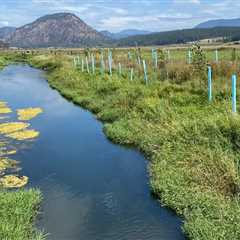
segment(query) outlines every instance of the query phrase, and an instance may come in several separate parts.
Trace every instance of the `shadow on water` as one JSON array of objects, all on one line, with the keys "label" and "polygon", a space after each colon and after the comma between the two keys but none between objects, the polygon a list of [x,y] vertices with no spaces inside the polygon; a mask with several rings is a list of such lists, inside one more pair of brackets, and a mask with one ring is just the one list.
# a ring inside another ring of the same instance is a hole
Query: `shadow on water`
[{"label": "shadow on water", "polygon": [[181,231],[181,220],[170,211],[161,207],[157,200],[152,197],[148,187],[147,162],[139,152],[116,145],[107,140],[102,131],[102,124],[94,118],[92,114],[70,103],[49,87],[44,77],[44,73],[40,71],[25,65],[10,65],[0,73],[0,85],[1,99],[8,102],[13,109],[28,107],[40,107],[44,109],[44,113],[31,121],[32,127],[41,133],[39,138],[32,143],[29,149],[21,149],[15,158],[21,161],[22,174],[30,177],[30,187],[39,187],[43,193],[42,213],[38,222],[38,227],[50,233],[49,239],[56,240],[159,240],[178,240],[185,239]]}]

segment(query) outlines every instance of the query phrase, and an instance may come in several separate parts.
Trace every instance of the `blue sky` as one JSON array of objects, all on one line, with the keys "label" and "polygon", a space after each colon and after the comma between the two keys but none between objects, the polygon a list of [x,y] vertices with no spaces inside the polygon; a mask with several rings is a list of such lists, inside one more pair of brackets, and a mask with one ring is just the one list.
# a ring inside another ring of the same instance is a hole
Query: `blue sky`
[{"label": "blue sky", "polygon": [[43,15],[59,12],[70,12],[74,13],[87,23],[98,30],[108,30],[114,32],[124,29],[134,28],[135,29],[141,29],[153,31],[161,31],[186,28],[190,28],[203,21],[220,18],[236,18],[240,17],[240,0],[83,0],[0,0],[0,26],[20,26],[30,22]]}]

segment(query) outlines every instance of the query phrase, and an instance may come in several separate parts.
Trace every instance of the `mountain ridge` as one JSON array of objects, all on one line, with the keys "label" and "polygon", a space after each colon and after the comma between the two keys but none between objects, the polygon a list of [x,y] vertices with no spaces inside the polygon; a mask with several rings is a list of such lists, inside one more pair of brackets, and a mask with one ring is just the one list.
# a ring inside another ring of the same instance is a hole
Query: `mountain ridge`
[{"label": "mountain ridge", "polygon": [[3,40],[7,38],[8,38],[9,35],[13,33],[16,29],[16,27],[13,27],[8,26],[4,27],[1,27],[0,30],[0,39]]},{"label": "mountain ridge", "polygon": [[30,23],[18,28],[6,39],[10,44],[10,46],[19,47],[30,47],[34,48],[41,47],[89,47],[97,45],[102,46],[106,43],[110,42],[110,40],[99,32],[94,29],[88,25],[77,16],[75,14],[62,12],[43,16]]},{"label": "mountain ridge", "polygon": [[222,27],[240,27],[240,18],[235,18],[233,19],[218,19],[206,21],[201,23],[194,27],[197,28],[205,28]]},{"label": "mountain ridge", "polygon": [[118,40],[117,47],[132,46],[150,46],[156,45],[179,44],[184,44],[188,42],[194,42],[205,39],[220,38],[228,40],[232,40],[237,41],[240,39],[240,27],[217,27],[215,28],[207,29],[198,28],[178,30],[148,34],[149,35],[134,36]]},{"label": "mountain ridge", "polygon": [[135,29],[127,29],[123,30],[119,32],[113,33],[109,31],[105,30],[100,32],[104,35],[111,38],[116,40],[132,36],[141,35],[145,35],[153,33],[150,31]]}]

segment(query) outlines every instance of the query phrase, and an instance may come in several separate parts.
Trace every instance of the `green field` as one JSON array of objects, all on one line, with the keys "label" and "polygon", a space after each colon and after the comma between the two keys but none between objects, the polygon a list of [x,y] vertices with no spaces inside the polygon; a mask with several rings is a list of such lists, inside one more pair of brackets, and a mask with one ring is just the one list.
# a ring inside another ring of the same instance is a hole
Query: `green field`
[{"label": "green field", "polygon": [[[35,67],[44,69],[48,71],[48,80],[51,86],[56,89],[66,98],[96,114],[98,118],[105,122],[104,129],[107,136],[114,142],[134,146],[141,150],[150,160],[149,169],[151,177],[150,181],[153,194],[160,199],[161,203],[173,209],[184,218],[184,231],[190,239],[201,240],[240,239],[240,209],[239,204],[240,182],[239,174],[240,126],[240,120],[238,114],[233,114],[231,110],[231,75],[239,73],[240,68],[238,50],[233,54],[233,50],[228,48],[219,50],[219,62],[215,62],[215,49],[206,49],[199,58],[199,54],[192,56],[191,64],[188,64],[188,49],[182,49],[170,50],[171,58],[166,57],[166,51],[158,52],[158,67],[155,68],[150,49],[140,49],[112,49],[113,66],[111,77],[108,61],[108,51],[104,49],[103,54],[105,69],[101,68],[101,50],[67,50],[61,51],[47,50],[40,50],[26,53],[8,53],[7,59],[26,61]],[[207,93],[207,65],[211,65],[213,72],[213,101],[209,104]],[[146,60],[148,81],[144,81],[143,65],[136,62],[140,50],[140,60]],[[95,72],[93,73],[91,58],[92,53],[95,61]],[[237,88],[237,101],[240,101],[240,92]],[[86,67],[86,56],[88,61],[89,74]],[[134,73],[131,81],[130,73],[132,68]],[[81,65],[82,58],[84,62],[84,70]],[[119,72],[119,63],[123,72]],[[130,50],[131,58],[127,55]]]}]

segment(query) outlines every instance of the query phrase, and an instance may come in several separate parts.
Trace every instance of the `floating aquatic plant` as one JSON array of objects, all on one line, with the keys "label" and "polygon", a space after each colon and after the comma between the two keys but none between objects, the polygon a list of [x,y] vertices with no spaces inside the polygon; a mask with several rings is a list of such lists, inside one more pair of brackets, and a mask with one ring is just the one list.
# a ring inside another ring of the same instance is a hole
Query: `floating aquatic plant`
[{"label": "floating aquatic plant", "polygon": [[12,111],[7,105],[5,102],[0,102],[0,114],[5,114],[13,112]]},{"label": "floating aquatic plant", "polygon": [[[31,129],[27,129],[31,124],[24,122],[7,122],[5,123],[0,123],[0,135],[1,139],[0,144],[0,187],[9,188],[18,188],[22,187],[26,185],[28,181],[28,177],[24,176],[21,177],[16,175],[6,175],[6,171],[9,169],[17,170],[17,166],[18,162],[7,157],[10,155],[16,154],[17,150],[15,149],[10,149],[6,140],[6,137],[11,138],[15,140],[21,141],[35,138],[39,136],[39,132]],[[21,121],[25,121],[30,120],[35,117],[44,111],[40,108],[27,108],[25,109],[21,109],[17,110],[18,118]],[[0,101],[0,114],[5,114],[13,111],[7,106],[7,103]],[[0,116],[0,120],[7,119],[5,118],[9,116]]]},{"label": "floating aquatic plant", "polygon": [[13,160],[6,157],[2,158],[0,158],[0,172],[1,172],[9,168],[13,168],[17,166],[18,162],[18,161]]},{"label": "floating aquatic plant", "polygon": [[30,124],[21,122],[12,122],[8,123],[1,123],[0,126],[0,134],[7,134],[22,130],[26,129],[26,128],[31,125]]},{"label": "floating aquatic plant", "polygon": [[4,187],[5,188],[20,188],[24,186],[28,183],[28,177],[24,176],[8,175],[5,176],[1,178],[0,179],[0,186]]},{"label": "floating aquatic plant", "polygon": [[39,136],[39,132],[34,130],[22,130],[24,131],[19,131],[11,133],[7,135],[6,136],[13,139],[18,140],[26,140],[35,138]]},{"label": "floating aquatic plant", "polygon": [[7,158],[0,158],[0,172],[8,168],[9,167],[9,163]]},{"label": "floating aquatic plant", "polygon": [[34,118],[38,115],[44,111],[40,108],[27,108],[25,109],[18,109],[17,112],[18,116],[18,120],[25,121],[30,120]]},{"label": "floating aquatic plant", "polygon": [[17,166],[18,162],[9,158],[8,156],[11,155],[16,154],[17,150],[13,149],[12,150],[8,150],[6,146],[7,144],[7,142],[0,142],[0,175],[3,175],[3,173],[6,169],[15,168]]},{"label": "floating aquatic plant", "polygon": [[5,156],[12,155],[16,154],[17,150],[13,149],[15,150],[1,150],[0,148],[0,157]]},{"label": "floating aquatic plant", "polygon": [[0,120],[3,120],[9,118],[8,116],[0,116]]}]

